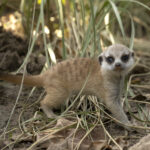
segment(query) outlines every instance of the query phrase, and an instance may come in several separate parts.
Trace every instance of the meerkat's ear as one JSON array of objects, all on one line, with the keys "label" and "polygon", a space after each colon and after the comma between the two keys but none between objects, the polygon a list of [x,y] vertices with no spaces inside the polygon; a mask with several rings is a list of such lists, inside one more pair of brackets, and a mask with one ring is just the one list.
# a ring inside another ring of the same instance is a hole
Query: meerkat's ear
[{"label": "meerkat's ear", "polygon": [[98,58],[100,65],[102,65],[103,59],[103,54],[104,53],[100,54]]}]

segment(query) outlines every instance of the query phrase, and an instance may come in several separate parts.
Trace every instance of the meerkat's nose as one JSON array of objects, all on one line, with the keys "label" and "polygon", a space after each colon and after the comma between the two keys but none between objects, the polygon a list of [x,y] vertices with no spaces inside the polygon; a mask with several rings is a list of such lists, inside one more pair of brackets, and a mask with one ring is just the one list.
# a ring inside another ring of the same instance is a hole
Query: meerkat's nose
[{"label": "meerkat's nose", "polygon": [[118,68],[122,67],[121,66],[121,63],[117,62],[119,63],[115,63],[115,67]]}]

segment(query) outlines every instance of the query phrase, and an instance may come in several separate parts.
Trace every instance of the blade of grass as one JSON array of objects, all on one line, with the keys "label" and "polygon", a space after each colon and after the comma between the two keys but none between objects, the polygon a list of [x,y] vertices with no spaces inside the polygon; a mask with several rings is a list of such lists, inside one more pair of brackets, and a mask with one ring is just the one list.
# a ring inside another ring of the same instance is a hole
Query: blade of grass
[{"label": "blade of grass", "polygon": [[107,13],[104,19],[105,19],[106,30],[108,33],[112,44],[116,43],[115,42],[113,35],[110,30],[109,24],[110,26],[109,19],[110,14],[108,13]]},{"label": "blade of grass", "polygon": [[49,68],[50,64],[48,53],[47,42],[46,38],[45,29],[44,16],[44,6],[46,2],[45,0],[42,0],[40,7],[40,12],[41,16],[40,14],[40,20],[42,27],[42,31],[44,44],[44,48],[46,56],[46,61]]},{"label": "blade of grass", "polygon": [[149,7],[143,3],[139,1],[135,0],[119,0],[117,1],[121,1],[132,2],[138,4],[147,9],[150,10],[150,7]]},{"label": "blade of grass", "polygon": [[5,140],[5,134],[10,123],[10,119],[11,120],[14,113],[14,112],[19,100],[23,87],[24,76],[25,74],[26,67],[24,67],[24,73],[22,77],[20,88],[18,94],[14,105],[12,109],[8,120],[3,132],[0,137],[4,137]]},{"label": "blade of grass", "polygon": [[[85,56],[87,48],[93,36],[93,33],[91,33],[92,27],[92,22],[91,19],[88,25],[88,27],[85,33],[84,39],[82,40],[84,40],[82,45],[81,52],[81,57]],[[95,29],[97,32],[97,33],[101,34],[99,32],[105,28],[105,25],[104,27],[103,22],[104,18],[110,9],[110,6],[108,4],[110,3],[105,3],[107,2],[103,3],[102,10],[104,6],[105,10],[103,14],[102,14],[100,18],[96,24]],[[99,45],[100,50],[99,50],[101,53],[101,45]],[[99,34],[99,38],[100,40],[100,36]],[[100,43],[99,40],[98,42]]]},{"label": "blade of grass", "polygon": [[[94,48],[92,56],[93,54],[94,56],[96,49],[96,36],[95,23],[95,17],[93,7],[93,0],[89,0],[90,2],[91,15],[91,19],[93,30],[94,44]],[[96,13],[96,12],[95,11],[95,13]]]},{"label": "blade of grass", "polygon": [[133,20],[132,16],[131,18],[130,16],[131,20],[131,34],[130,45],[130,49],[132,49],[133,51],[134,44],[135,32],[135,28]]},{"label": "blade of grass", "polygon": [[61,27],[62,34],[62,38],[63,50],[63,54],[62,52],[63,59],[66,59],[67,51],[66,53],[65,43],[64,30],[64,21],[63,12],[63,8],[62,1],[61,0],[57,0],[58,4],[59,15]]},{"label": "blade of grass", "polygon": [[80,0],[81,10],[82,22],[83,22],[82,26],[83,30],[83,35],[85,32],[85,13],[84,0]]},{"label": "blade of grass", "polygon": [[[24,61],[17,71],[18,73],[24,66],[25,65],[26,65],[29,58],[33,50],[34,44],[35,46],[35,41],[37,40],[38,30],[39,32],[40,23],[41,13],[40,13],[37,24],[36,28],[35,32],[36,31],[34,36],[33,37],[31,45],[28,49],[28,52],[24,60]],[[31,36],[32,36],[32,35],[31,34]]]},{"label": "blade of grass", "polygon": [[125,36],[124,27],[123,26],[120,14],[116,5],[112,0],[109,0],[110,3],[116,16],[117,20],[119,24],[120,30],[121,28],[121,32],[123,36],[124,38]]}]

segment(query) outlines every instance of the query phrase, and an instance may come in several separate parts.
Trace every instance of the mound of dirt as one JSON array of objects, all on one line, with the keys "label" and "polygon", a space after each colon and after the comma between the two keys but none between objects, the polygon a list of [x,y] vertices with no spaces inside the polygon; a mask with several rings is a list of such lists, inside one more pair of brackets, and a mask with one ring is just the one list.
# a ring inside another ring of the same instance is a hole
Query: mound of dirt
[{"label": "mound of dirt", "polygon": [[[28,51],[28,40],[15,35],[13,33],[5,31],[1,25],[0,30],[0,66],[0,70],[4,71],[13,72],[11,71],[16,71],[23,62]],[[27,65],[27,69],[28,73],[37,74],[38,72],[39,74],[42,69],[44,65],[45,61],[45,56],[44,56],[41,54],[38,55],[37,53],[39,52],[39,46],[37,45],[35,45],[35,53],[33,54],[31,54],[31,56]]]}]

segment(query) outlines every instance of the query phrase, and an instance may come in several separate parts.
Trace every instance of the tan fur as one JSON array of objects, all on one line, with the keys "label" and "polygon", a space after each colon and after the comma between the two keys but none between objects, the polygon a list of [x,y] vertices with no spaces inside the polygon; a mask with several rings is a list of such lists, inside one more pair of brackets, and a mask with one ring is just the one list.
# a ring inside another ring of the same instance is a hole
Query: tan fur
[{"label": "tan fur", "polygon": [[[41,106],[48,117],[52,117],[56,115],[52,111],[53,108],[57,108],[58,107],[69,97],[73,94],[77,94],[85,84],[85,86],[82,92],[82,94],[91,94],[97,96],[97,97],[102,99],[103,103],[107,106],[116,118],[124,124],[129,124],[127,117],[124,112],[120,102],[123,83],[122,75],[116,75],[119,73],[111,73],[110,75],[109,71],[106,71],[102,69],[100,63],[97,58],[74,58],[76,59],[72,59],[61,62],[51,68],[44,73],[40,75],[34,76],[25,76],[24,79],[24,84],[34,86],[40,86],[44,87],[47,93],[45,97],[41,102]],[[0,73],[0,79],[4,80],[18,84],[20,84],[21,80],[22,80],[22,76],[16,75],[4,74]],[[118,50],[121,51],[121,49]]]}]

